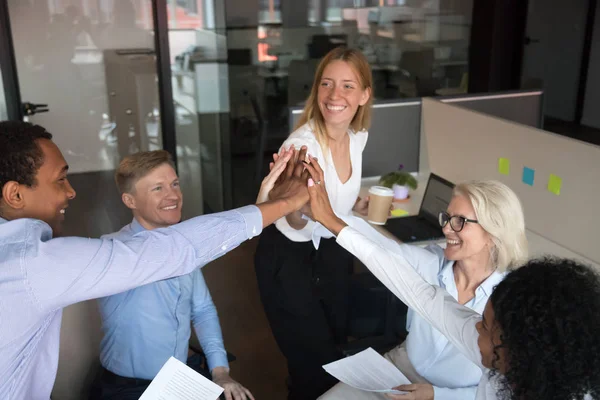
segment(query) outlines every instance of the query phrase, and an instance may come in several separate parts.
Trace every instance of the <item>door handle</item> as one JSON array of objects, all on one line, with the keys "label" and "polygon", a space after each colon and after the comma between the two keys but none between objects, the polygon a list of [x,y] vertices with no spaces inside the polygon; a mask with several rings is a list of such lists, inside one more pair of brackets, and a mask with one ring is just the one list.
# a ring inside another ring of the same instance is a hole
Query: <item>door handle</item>
[{"label": "door handle", "polygon": [[46,104],[36,104],[28,102],[23,102],[22,105],[23,114],[27,116],[30,116],[39,113],[48,112],[49,110],[48,105]]},{"label": "door handle", "polygon": [[524,44],[527,45],[534,43],[538,43],[541,41],[538,39],[533,39],[528,36],[527,35],[524,39]]}]

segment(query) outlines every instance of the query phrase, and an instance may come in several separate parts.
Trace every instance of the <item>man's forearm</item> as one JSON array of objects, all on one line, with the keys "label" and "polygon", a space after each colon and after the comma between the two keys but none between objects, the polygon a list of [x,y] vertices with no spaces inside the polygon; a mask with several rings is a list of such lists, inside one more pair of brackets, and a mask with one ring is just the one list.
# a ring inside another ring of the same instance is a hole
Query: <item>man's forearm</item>
[{"label": "man's forearm", "polygon": [[294,211],[295,211],[292,205],[288,201],[284,200],[272,200],[256,205],[260,210],[262,214],[263,228],[267,227],[279,219],[285,216]]}]

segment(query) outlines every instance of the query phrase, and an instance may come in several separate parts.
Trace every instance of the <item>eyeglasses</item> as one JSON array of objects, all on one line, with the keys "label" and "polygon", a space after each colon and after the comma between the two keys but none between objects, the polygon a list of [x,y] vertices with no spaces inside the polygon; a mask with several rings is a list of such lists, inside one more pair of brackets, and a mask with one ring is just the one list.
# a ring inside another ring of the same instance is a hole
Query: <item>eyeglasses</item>
[{"label": "eyeglasses", "polygon": [[470,223],[478,223],[478,220],[470,219],[460,216],[456,215],[452,216],[445,212],[440,212],[438,218],[439,223],[442,228],[446,226],[449,222],[451,227],[453,231],[458,232],[462,231],[464,227],[465,223],[469,222]]}]

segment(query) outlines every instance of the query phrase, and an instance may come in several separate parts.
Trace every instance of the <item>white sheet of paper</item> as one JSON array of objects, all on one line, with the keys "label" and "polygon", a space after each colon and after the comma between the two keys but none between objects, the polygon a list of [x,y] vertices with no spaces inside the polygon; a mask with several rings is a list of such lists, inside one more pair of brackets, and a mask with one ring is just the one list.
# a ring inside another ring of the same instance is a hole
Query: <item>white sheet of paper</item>
[{"label": "white sheet of paper", "polygon": [[139,400],[217,400],[223,391],[222,388],[204,377],[174,357],[170,357],[169,359],[163,366],[154,379],[142,395]]},{"label": "white sheet of paper", "polygon": [[324,365],[323,368],[330,374],[342,382],[357,389],[374,392],[386,393],[403,394],[404,392],[390,389],[399,385],[411,383],[394,365],[371,348],[368,349],[349,357]]}]

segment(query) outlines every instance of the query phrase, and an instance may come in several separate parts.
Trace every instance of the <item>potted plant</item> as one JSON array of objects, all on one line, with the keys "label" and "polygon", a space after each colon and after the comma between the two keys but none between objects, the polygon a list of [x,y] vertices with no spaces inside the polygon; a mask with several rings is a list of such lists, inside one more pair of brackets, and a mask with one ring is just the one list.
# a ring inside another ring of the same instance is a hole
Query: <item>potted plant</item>
[{"label": "potted plant", "polygon": [[398,170],[394,171],[382,176],[379,183],[384,186],[393,189],[394,193],[394,199],[398,200],[402,200],[408,198],[409,189],[416,190],[418,185],[416,178],[411,174],[407,172],[402,171],[403,165],[401,164]]}]

